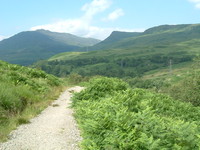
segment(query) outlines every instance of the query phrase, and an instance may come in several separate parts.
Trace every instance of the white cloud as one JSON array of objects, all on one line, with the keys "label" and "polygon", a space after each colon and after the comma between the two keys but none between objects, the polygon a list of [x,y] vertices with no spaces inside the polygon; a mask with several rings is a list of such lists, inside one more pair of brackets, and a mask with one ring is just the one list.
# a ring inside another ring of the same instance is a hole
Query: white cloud
[{"label": "white cloud", "polygon": [[85,19],[90,20],[94,17],[93,16],[100,12],[102,12],[110,7],[112,2],[110,1],[112,0],[94,0],[90,3],[86,3],[82,8],[82,11],[86,12],[85,13],[83,17]]},{"label": "white cloud", "polygon": [[200,9],[200,3],[198,3],[194,6],[196,6],[196,8]]},{"label": "white cloud", "polygon": [[200,9],[200,0],[188,0],[193,3],[194,3],[196,8]]},{"label": "white cloud", "polygon": [[[51,24],[44,25],[33,27],[32,26],[31,30],[43,29],[52,31],[57,32],[64,32],[69,33],[80,36],[85,37],[92,37],[103,40],[104,39],[113,31],[116,30],[125,31],[129,32],[128,31],[132,32],[132,30],[121,29],[117,28],[104,28],[90,25],[89,23],[84,21],[85,20],[79,19],[75,19],[73,20],[67,20],[58,22]],[[142,30],[138,30],[136,31],[140,31]]]},{"label": "white cloud", "polygon": [[196,3],[200,2],[200,0],[188,0],[195,3]]},{"label": "white cloud", "polygon": [[103,19],[106,20],[111,21],[109,20],[113,21],[119,18],[119,17],[124,15],[124,13],[122,9],[116,9],[116,10],[109,14],[107,18]]},{"label": "white cloud", "polygon": [[[94,0],[90,3],[87,3],[80,9],[84,12],[83,16],[82,16],[78,18],[70,19],[58,21],[54,23],[43,25],[36,26],[31,28],[31,30],[43,29],[52,31],[57,32],[64,32],[73,34],[84,37],[91,37],[103,40],[104,39],[113,31],[116,30],[120,30],[117,28],[105,28],[99,27],[92,25],[92,22],[96,14],[103,12],[109,8],[110,8],[111,4],[112,4],[112,0]],[[124,14],[122,9],[117,9],[108,15],[108,19],[110,20],[114,20],[123,15]]]},{"label": "white cloud", "polygon": [[113,31],[117,31],[130,32],[143,32],[147,29],[139,28],[141,29],[132,29],[116,28],[103,28],[91,26],[89,31],[87,35],[85,36],[88,37],[95,37],[102,40],[108,37]]},{"label": "white cloud", "polygon": [[80,9],[85,12],[84,13],[80,18],[70,19],[60,21],[50,24],[36,26],[31,28],[31,30],[44,29],[57,32],[65,32],[73,34],[80,36],[87,37],[92,37],[101,39],[105,38],[104,31],[104,30],[107,31],[107,29],[102,28],[93,26],[92,27],[91,22],[96,14],[97,14],[104,11],[110,7],[112,2],[110,1],[112,0],[94,0],[90,3],[87,3]]},{"label": "white cloud", "polygon": [[65,32],[75,34],[81,36],[85,36],[86,33],[88,29],[89,25],[89,23],[84,21],[80,18],[78,19],[70,19],[57,22],[50,24],[36,26],[31,28],[31,30],[44,29],[57,32]]},{"label": "white cloud", "polygon": [[6,38],[7,38],[7,37],[0,35],[0,41]]}]

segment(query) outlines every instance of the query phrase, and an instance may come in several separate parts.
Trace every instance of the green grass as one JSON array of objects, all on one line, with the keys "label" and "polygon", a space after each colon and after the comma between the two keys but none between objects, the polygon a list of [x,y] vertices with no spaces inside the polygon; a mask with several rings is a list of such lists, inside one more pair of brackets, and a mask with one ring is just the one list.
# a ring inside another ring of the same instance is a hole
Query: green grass
[{"label": "green grass", "polygon": [[69,60],[76,57],[77,56],[83,53],[86,53],[84,52],[64,52],[66,53],[62,53],[52,56],[54,57],[49,58],[48,61],[59,60]]},{"label": "green grass", "polygon": [[29,123],[30,119],[38,114],[51,103],[52,100],[56,99],[56,97],[62,89],[62,80],[57,78],[52,75],[49,75],[42,71],[34,69],[11,64],[1,61],[0,62],[0,141],[3,141],[7,139],[7,135],[9,134],[11,130],[15,129],[19,125],[25,123]]},{"label": "green grass", "polygon": [[184,63],[172,65],[172,69],[170,72],[170,66],[159,69],[153,70],[145,73],[142,78],[145,79],[156,79],[169,80],[173,83],[180,81],[176,79],[180,78],[180,80],[185,78],[189,76],[194,69],[195,62],[187,62],[185,63]]}]

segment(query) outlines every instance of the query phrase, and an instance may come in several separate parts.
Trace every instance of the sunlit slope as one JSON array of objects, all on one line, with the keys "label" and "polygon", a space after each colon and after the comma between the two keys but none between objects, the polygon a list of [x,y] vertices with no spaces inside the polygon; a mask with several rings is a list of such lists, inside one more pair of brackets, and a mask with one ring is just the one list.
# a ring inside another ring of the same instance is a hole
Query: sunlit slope
[{"label": "sunlit slope", "polygon": [[[92,50],[98,49],[98,47],[101,47],[101,49],[108,49],[113,48],[111,49],[125,48],[129,48],[148,46],[160,46],[177,43],[180,42],[188,41],[192,39],[199,39],[200,37],[200,24],[190,24],[186,25],[164,25],[156,27],[151,28],[141,33],[135,33],[117,32],[113,32],[108,38],[94,46],[89,49]],[[124,38],[119,38],[121,36]],[[126,35],[127,33],[127,36],[123,36]]]},{"label": "sunlit slope", "polygon": [[65,52],[63,53],[62,53],[55,55],[52,57],[48,59],[48,61],[61,60],[70,60],[77,57],[77,56],[82,54],[86,52]]},{"label": "sunlit slope", "polygon": [[[83,53],[64,53],[58,56],[54,56],[54,57],[46,61],[40,62],[34,66],[41,68],[47,72],[56,75],[60,76],[64,76],[71,73],[76,73],[80,74],[84,76],[97,75],[101,75],[119,77],[124,77],[129,76],[131,77],[140,76],[149,71],[160,69],[170,66],[170,60],[173,65],[180,64],[186,64],[191,62],[195,56],[199,54],[200,38],[200,25],[196,24],[197,25],[176,25],[170,26],[166,25],[152,28],[147,30],[141,34],[135,35],[132,37],[124,38],[116,42],[112,43],[110,47],[107,44],[107,48],[102,50],[85,52]],[[94,46],[89,49],[96,48]],[[105,41],[98,44],[99,45]]]},{"label": "sunlit slope", "polygon": [[78,37],[74,35],[66,33],[60,33],[52,32],[44,30],[38,30],[36,31],[32,31],[22,32],[2,41],[0,41],[0,60],[3,60],[12,63],[23,65],[29,65],[40,60],[46,59],[56,54],[64,52],[75,51],[79,51],[80,48],[86,46],[90,46],[95,44],[99,42],[99,40],[87,38]]}]

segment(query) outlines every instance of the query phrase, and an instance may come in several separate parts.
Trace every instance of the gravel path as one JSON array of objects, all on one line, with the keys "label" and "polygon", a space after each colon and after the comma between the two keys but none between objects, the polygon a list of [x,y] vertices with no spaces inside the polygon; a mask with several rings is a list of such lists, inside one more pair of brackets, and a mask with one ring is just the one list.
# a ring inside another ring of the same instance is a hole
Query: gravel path
[{"label": "gravel path", "polygon": [[70,98],[73,92],[78,92],[82,90],[82,87],[76,87],[67,90],[61,94],[58,100],[54,101],[54,103],[46,109],[39,115],[31,120],[31,123],[20,126],[9,135],[10,139],[6,142],[0,144],[0,150],[78,150],[78,144],[81,140],[80,134],[77,128],[76,123],[72,115],[73,113],[72,109],[69,108],[70,104]]}]

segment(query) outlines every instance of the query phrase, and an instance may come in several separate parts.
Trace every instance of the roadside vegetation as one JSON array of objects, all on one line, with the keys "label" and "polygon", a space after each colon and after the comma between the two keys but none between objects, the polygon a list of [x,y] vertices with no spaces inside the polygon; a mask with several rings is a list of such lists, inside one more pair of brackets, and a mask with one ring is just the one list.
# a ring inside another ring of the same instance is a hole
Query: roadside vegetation
[{"label": "roadside vegetation", "polygon": [[62,80],[57,78],[52,75],[49,75],[42,71],[34,69],[11,64],[1,61],[0,62],[0,141],[6,140],[8,133],[19,125],[25,123],[29,123],[30,118],[34,117],[50,104],[52,100],[56,99],[58,95],[62,89]]},{"label": "roadside vegetation", "polygon": [[[130,88],[128,84],[119,79],[113,78],[102,77],[93,79],[87,84],[87,88],[73,97],[73,106],[75,110],[75,115],[82,133],[83,140],[81,145],[82,149],[104,149],[109,150],[118,149],[129,150],[133,149],[154,150],[166,149],[183,150],[181,149],[190,150],[198,150],[200,147],[200,127],[199,129],[200,121],[200,108],[195,99],[195,103],[191,103],[182,99],[182,101],[173,98],[165,94],[156,93],[145,89]],[[196,88],[192,88],[193,93],[200,91]],[[195,81],[200,81],[199,78],[195,78]],[[184,83],[188,83],[189,77]],[[200,95],[196,93],[194,97]],[[187,95],[187,92],[183,94]]]}]

